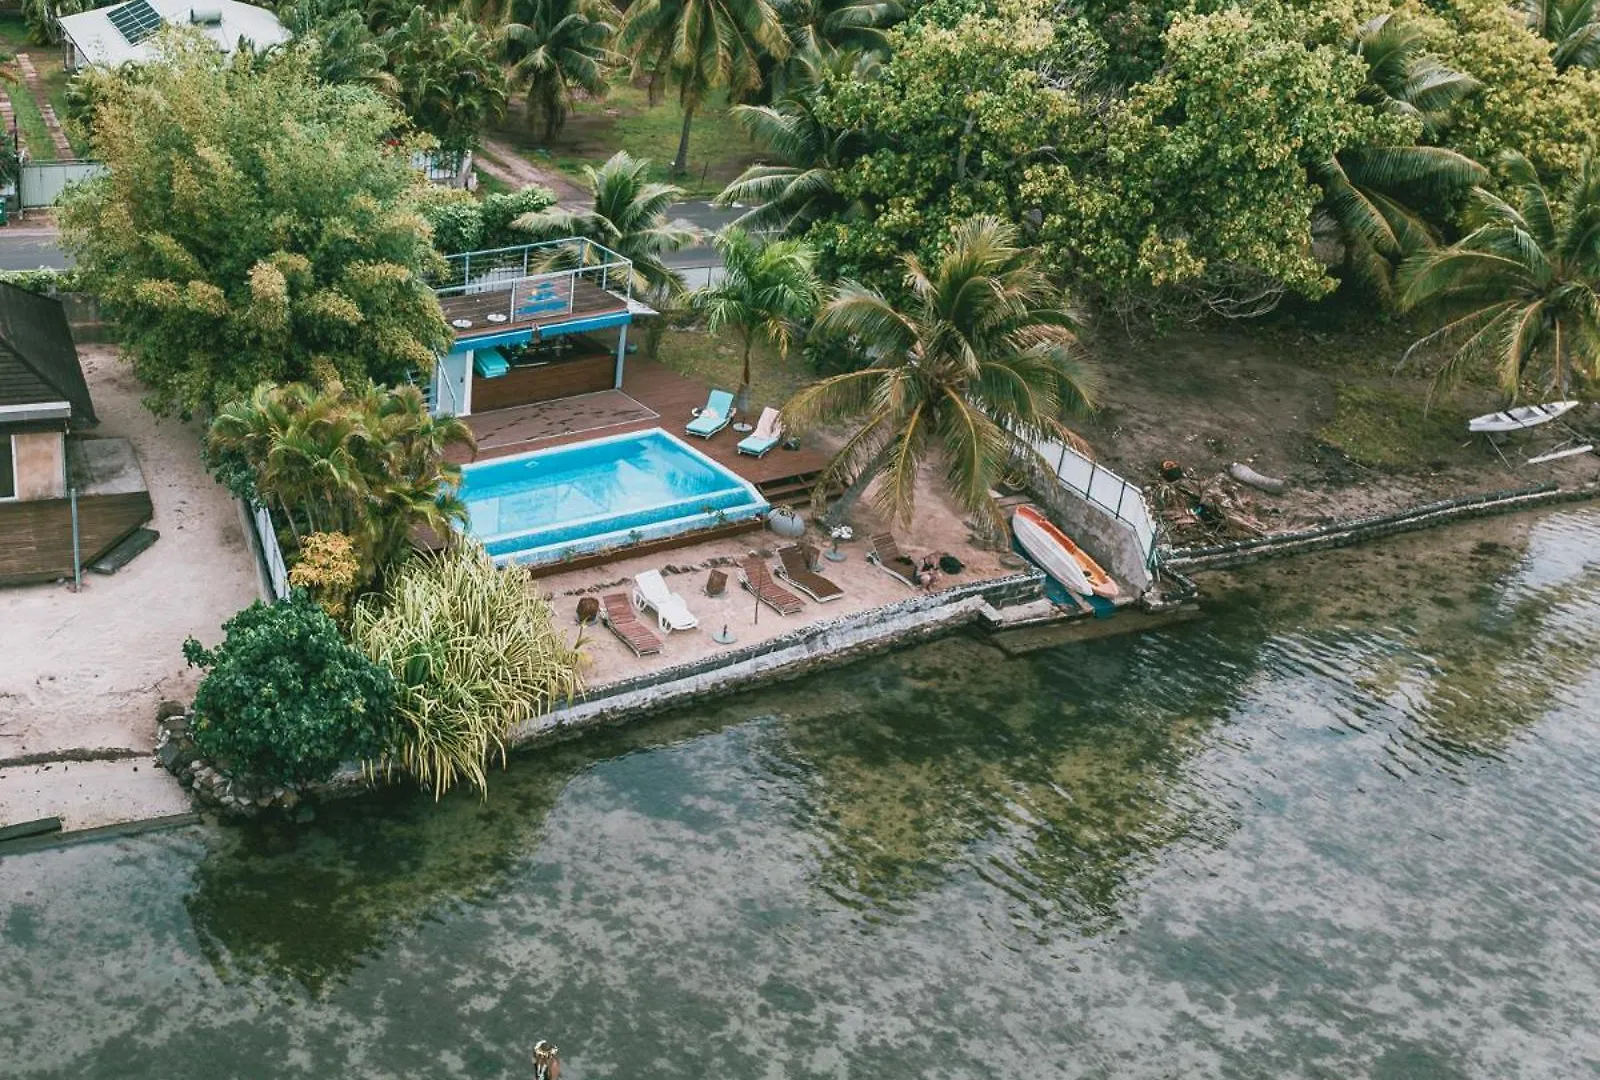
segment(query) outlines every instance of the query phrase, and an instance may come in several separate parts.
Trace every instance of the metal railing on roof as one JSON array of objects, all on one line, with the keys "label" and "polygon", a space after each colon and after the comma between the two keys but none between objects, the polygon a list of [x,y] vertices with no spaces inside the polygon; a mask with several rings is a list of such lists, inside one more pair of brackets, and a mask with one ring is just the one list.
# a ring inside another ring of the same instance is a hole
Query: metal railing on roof
[{"label": "metal railing on roof", "polygon": [[440,297],[509,287],[520,281],[566,277],[579,274],[591,279],[608,291],[622,290],[625,298],[631,298],[633,268],[631,260],[598,242],[582,237],[570,237],[507,247],[462,253],[446,257],[447,271],[437,283],[436,291]]}]

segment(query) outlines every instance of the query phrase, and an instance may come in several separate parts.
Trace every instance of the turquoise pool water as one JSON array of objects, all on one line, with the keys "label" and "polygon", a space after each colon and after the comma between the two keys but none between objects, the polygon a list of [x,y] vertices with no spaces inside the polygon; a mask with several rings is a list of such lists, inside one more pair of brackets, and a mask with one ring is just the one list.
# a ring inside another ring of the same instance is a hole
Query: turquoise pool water
[{"label": "turquoise pool water", "polygon": [[652,429],[466,466],[461,492],[469,512],[468,529],[497,560],[539,564],[622,545],[695,531],[721,521],[745,520],[765,512],[769,506],[752,485],[663,429]]}]

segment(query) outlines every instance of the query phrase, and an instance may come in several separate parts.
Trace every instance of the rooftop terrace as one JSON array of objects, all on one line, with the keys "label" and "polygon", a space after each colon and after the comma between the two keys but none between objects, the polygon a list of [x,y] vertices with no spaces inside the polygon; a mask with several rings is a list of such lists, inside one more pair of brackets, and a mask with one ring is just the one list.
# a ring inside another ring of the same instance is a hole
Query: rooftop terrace
[{"label": "rooftop terrace", "polygon": [[449,257],[446,271],[435,290],[446,319],[451,324],[457,350],[526,341],[552,332],[573,333],[626,324],[633,314],[649,310],[632,300],[632,261],[604,246],[584,238],[567,238],[525,245],[465,253]]}]

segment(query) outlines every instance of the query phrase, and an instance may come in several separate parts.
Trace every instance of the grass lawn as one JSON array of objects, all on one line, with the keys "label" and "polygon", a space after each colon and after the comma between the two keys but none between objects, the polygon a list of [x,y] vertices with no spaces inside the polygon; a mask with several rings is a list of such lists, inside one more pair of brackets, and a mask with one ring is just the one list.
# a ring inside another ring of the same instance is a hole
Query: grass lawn
[{"label": "grass lawn", "polygon": [[540,145],[539,132],[523,125],[519,106],[514,108],[501,129],[494,132],[537,164],[550,164],[575,177],[581,177],[583,164],[598,165],[620,149],[654,162],[653,178],[671,181],[697,195],[715,195],[761,154],[761,148],[752,142],[729,115],[726,98],[715,96],[693,117],[690,137],[688,170],[685,176],[669,177],[668,169],[677,149],[683,115],[672,90],[660,105],[649,107],[645,90],[620,82],[602,101],[577,101],[564,129],[549,146]]},{"label": "grass lawn", "polygon": [[[736,391],[740,382],[742,346],[736,334],[726,333],[714,337],[699,329],[669,329],[663,333],[655,358],[673,370],[731,391]],[[768,346],[758,343],[752,351],[752,416],[746,419],[753,423],[761,408],[769,405],[779,408],[795,392],[811,380],[802,358],[794,352],[786,361]]]},{"label": "grass lawn", "polygon": [[87,158],[89,149],[85,140],[74,130],[74,126],[68,123],[67,98],[67,89],[72,77],[64,68],[58,51],[52,48],[42,54],[30,53],[41,80],[42,89],[45,94],[75,151],[78,158]]},{"label": "grass lawn", "polygon": [[6,87],[6,92],[12,103],[18,129],[23,144],[34,161],[55,161],[57,156],[54,143],[37,104],[25,83],[19,81]]},{"label": "grass lawn", "polygon": [[[59,47],[28,42],[26,24],[18,13],[0,13],[0,50],[12,54],[26,51],[40,78],[40,93],[55,111],[78,155],[83,156],[88,148],[66,127],[66,89],[71,77],[64,69]],[[16,113],[19,132],[32,157],[39,161],[56,161],[57,153],[37,102],[15,67],[16,81],[4,87]]]},{"label": "grass lawn", "polygon": [[1447,461],[1456,455],[1465,436],[1458,409],[1451,408],[1449,400],[1435,400],[1430,410],[1422,397],[1389,388],[1343,383],[1336,388],[1335,412],[1332,420],[1317,432],[1318,438],[1364,466],[1383,468],[1411,468],[1434,461]]},{"label": "grass lawn", "polygon": [[39,48],[28,41],[26,22],[20,13],[14,11],[0,12],[0,49],[13,54],[19,51],[30,51]]}]

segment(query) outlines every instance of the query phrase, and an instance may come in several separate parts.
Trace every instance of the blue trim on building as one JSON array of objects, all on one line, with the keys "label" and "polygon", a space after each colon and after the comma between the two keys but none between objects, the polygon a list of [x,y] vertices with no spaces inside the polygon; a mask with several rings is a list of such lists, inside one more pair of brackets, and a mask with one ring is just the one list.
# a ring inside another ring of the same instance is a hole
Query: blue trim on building
[{"label": "blue trim on building", "polygon": [[623,311],[614,313],[599,315],[564,323],[548,325],[541,328],[541,338],[545,338],[594,330],[628,325],[631,321],[631,313]]},{"label": "blue trim on building", "polygon": [[632,317],[631,312],[623,311],[577,319],[562,323],[547,324],[537,330],[533,327],[525,327],[458,340],[449,350],[449,354],[467,353],[476,350],[485,350],[500,346],[525,344],[533,340],[594,330],[629,325]]}]

